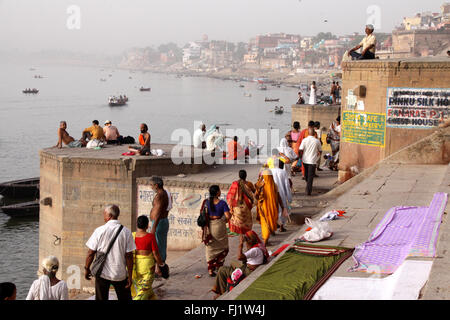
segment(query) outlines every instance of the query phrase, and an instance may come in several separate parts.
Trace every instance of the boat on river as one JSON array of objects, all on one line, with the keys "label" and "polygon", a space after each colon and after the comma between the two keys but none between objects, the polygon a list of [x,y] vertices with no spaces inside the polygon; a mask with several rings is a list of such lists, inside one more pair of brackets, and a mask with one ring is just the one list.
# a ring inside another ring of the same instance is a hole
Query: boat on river
[{"label": "boat on river", "polygon": [[35,200],[33,201],[32,201],[4,206],[0,207],[0,210],[11,217],[22,217],[39,216],[39,200]]},{"label": "boat on river", "polygon": [[109,98],[108,102],[109,106],[122,106],[126,105],[129,99],[125,95],[123,96],[118,97],[114,96],[110,97]]},{"label": "boat on river", "polygon": [[147,92],[151,91],[151,88],[147,88],[141,87],[140,90],[142,92]]},{"label": "boat on river", "polygon": [[35,178],[26,179],[11,181],[0,183],[0,194],[6,198],[16,198],[20,199],[29,198],[35,198],[39,197],[39,186],[40,178],[39,177]]},{"label": "boat on river", "polygon": [[275,99],[267,98],[265,98],[265,102],[278,102],[281,100],[279,98]]},{"label": "boat on river", "polygon": [[22,91],[24,94],[36,94],[40,91],[38,90],[34,88],[35,89],[26,89]]},{"label": "boat on river", "polygon": [[277,114],[278,114],[280,115],[284,113],[284,107],[282,106],[280,107],[276,106],[274,111],[276,115]]}]

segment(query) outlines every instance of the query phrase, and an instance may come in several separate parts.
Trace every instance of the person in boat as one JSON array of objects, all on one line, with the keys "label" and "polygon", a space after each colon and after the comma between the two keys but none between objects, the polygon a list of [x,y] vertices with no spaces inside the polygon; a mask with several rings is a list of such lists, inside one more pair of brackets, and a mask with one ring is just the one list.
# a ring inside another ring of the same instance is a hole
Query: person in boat
[{"label": "person in boat", "polygon": [[107,120],[104,124],[103,130],[104,134],[107,144],[119,144],[119,145],[123,143],[123,138],[120,134],[117,128],[118,127],[113,126],[111,121]]},{"label": "person in boat", "polygon": [[66,121],[61,121],[60,123],[60,127],[58,130],[58,141],[56,147],[61,149],[63,145],[63,143],[69,147],[70,148],[78,148],[85,147],[87,143],[86,142],[85,140],[79,139],[81,140],[76,140],[72,137],[70,136],[66,130],[67,129],[67,125]]},{"label": "person in boat", "polygon": [[92,122],[92,126],[83,130],[82,135],[82,140],[84,141],[88,141],[97,140],[100,142],[105,140],[103,129],[100,125],[99,127],[99,121],[97,120],[93,120]]},{"label": "person in boat", "polygon": [[151,154],[150,144],[151,140],[151,136],[148,132],[148,126],[144,123],[143,122],[140,126],[141,135],[140,133],[139,138],[139,142],[141,146],[140,148],[134,148],[130,146],[129,149],[131,152],[135,152],[137,154],[147,156]]},{"label": "person in boat", "polygon": [[[223,266],[219,269],[214,286],[211,291],[216,293],[215,299],[227,292],[228,284],[234,272],[238,269],[241,270],[239,279],[233,279],[239,281],[247,277],[261,265],[266,264],[269,259],[269,254],[265,246],[254,231],[249,231],[244,235],[240,235],[240,241],[238,249],[238,261],[233,261],[230,266]],[[244,242],[246,245],[248,251],[244,252],[243,251]]]},{"label": "person in boat", "polygon": [[43,275],[40,276],[39,279],[35,280],[32,285],[26,298],[26,300],[69,300],[68,292],[68,288],[66,282],[57,278],[56,274],[59,268],[59,263],[58,259],[54,256],[49,256],[42,261],[42,271]]}]

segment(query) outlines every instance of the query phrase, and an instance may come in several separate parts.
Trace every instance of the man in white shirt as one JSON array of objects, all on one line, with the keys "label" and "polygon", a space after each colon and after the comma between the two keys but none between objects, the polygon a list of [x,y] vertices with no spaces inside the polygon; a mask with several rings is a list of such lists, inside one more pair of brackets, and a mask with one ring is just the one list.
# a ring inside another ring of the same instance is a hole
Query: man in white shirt
[{"label": "man in white shirt", "polygon": [[204,149],[206,148],[205,137],[206,130],[206,126],[205,124],[201,124],[199,128],[194,132],[193,139],[193,146],[196,148],[200,148]]},{"label": "man in white shirt", "polygon": [[[368,26],[367,24],[365,31],[366,35],[358,46],[355,47],[348,52],[348,55],[352,57],[353,60],[358,60],[375,59],[376,42],[376,38],[374,34],[373,35],[374,30],[374,26],[370,24]],[[355,51],[359,49],[362,48],[362,50],[361,54]]]},{"label": "man in white shirt", "polygon": [[306,192],[309,197],[312,193],[312,188],[317,162],[321,152],[322,152],[322,148],[319,139],[315,138],[314,134],[315,132],[313,127],[309,127],[308,131],[310,135],[302,141],[300,148],[300,157],[302,157],[303,164],[305,169],[305,179],[307,183]]},{"label": "man in white shirt", "polygon": [[[112,246],[110,251],[106,258],[103,269],[99,277],[95,277],[95,290],[96,300],[109,300],[109,291],[110,285],[113,285],[117,295],[118,300],[132,300],[130,288],[132,283],[133,259],[133,252],[136,248],[134,240],[131,232],[128,228],[123,227]],[[92,275],[90,268],[95,256],[97,252],[106,252],[109,245],[119,230],[121,225],[118,219],[120,212],[119,207],[115,205],[107,205],[103,213],[105,224],[97,228],[85,245],[89,248],[85,266],[85,279],[90,280]]]}]

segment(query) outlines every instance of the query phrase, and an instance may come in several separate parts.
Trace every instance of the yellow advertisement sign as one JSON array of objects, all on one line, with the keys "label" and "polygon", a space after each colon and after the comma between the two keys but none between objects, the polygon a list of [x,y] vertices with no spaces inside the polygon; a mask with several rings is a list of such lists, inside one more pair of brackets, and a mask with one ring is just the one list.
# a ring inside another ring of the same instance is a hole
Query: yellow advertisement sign
[{"label": "yellow advertisement sign", "polygon": [[342,126],[342,132],[341,141],[351,143],[380,147],[385,147],[386,118],[385,114],[348,111],[347,111],[343,111]]}]

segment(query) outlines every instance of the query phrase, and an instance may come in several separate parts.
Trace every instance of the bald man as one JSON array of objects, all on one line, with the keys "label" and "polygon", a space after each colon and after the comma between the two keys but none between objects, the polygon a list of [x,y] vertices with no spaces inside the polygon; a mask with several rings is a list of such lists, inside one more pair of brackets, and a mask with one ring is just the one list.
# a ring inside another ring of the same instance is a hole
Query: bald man
[{"label": "bald man", "polygon": [[321,141],[314,136],[315,132],[313,127],[309,127],[308,132],[309,133],[308,137],[304,138],[302,142],[300,147],[300,151],[299,155],[302,159],[305,170],[305,179],[307,184],[306,191],[306,195],[311,196],[312,192],[313,180],[315,175],[317,162],[321,152],[322,152]]}]

